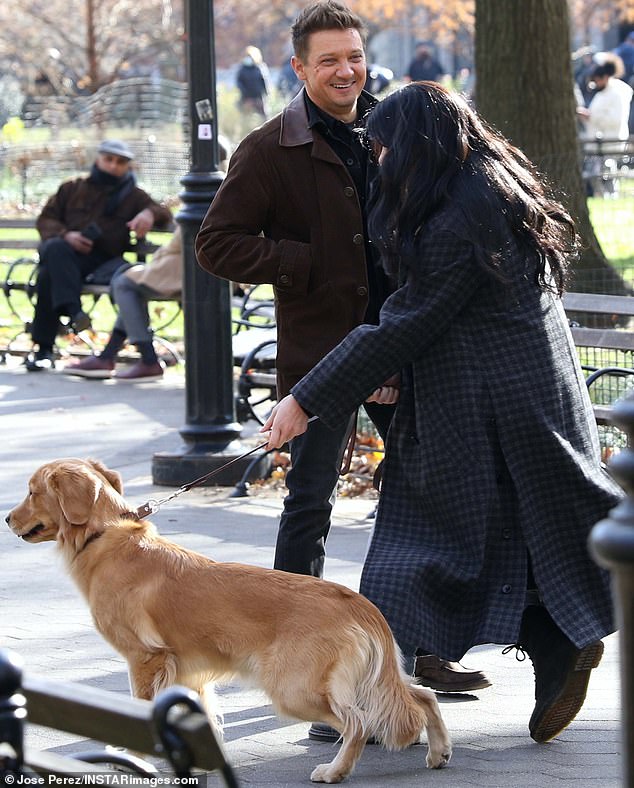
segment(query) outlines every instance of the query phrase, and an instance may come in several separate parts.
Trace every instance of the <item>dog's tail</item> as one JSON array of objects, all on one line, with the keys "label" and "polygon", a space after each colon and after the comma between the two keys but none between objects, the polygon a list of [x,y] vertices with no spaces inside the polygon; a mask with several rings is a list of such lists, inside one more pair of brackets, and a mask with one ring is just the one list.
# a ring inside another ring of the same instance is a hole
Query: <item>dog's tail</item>
[{"label": "dog's tail", "polygon": [[344,725],[343,734],[361,734],[365,737],[373,736],[388,749],[397,750],[419,741],[421,733],[431,721],[435,722],[440,716],[436,699],[433,693],[413,684],[401,666],[401,653],[386,622],[380,617],[365,621],[363,626],[353,625],[346,634],[351,648],[331,673],[331,707]]}]

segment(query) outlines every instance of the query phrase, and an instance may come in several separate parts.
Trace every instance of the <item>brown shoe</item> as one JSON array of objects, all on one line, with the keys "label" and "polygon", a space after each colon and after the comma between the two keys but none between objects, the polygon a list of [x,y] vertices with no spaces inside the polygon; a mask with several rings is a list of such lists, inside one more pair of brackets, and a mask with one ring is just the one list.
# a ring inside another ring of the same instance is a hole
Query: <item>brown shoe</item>
[{"label": "brown shoe", "polygon": [[129,382],[157,380],[162,378],[164,374],[164,369],[162,364],[158,361],[151,364],[147,364],[141,361],[137,361],[133,366],[128,369],[119,371],[115,374],[113,379],[118,381]]},{"label": "brown shoe", "polygon": [[418,683],[439,692],[471,692],[489,687],[491,683],[483,672],[469,670],[457,662],[446,661],[434,655],[417,656],[415,661],[414,676]]},{"label": "brown shoe", "polygon": [[115,364],[113,360],[92,355],[77,363],[67,366],[63,373],[87,378],[100,379],[106,379],[111,377],[115,368]]}]

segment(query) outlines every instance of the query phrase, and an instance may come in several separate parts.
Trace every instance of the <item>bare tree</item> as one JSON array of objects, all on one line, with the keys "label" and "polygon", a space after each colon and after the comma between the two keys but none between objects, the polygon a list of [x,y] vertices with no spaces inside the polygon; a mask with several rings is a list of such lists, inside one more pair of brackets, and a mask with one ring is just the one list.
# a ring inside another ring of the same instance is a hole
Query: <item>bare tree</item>
[{"label": "bare tree", "polygon": [[181,59],[183,27],[182,2],[173,7],[168,0],[56,0],[7,0],[0,7],[0,23],[3,33],[0,43],[0,62],[5,69],[14,73],[23,82],[34,83],[36,75],[48,80],[56,94],[72,94],[79,91],[91,93],[120,76],[123,69],[156,63],[168,57]]},{"label": "bare tree", "polygon": [[582,177],[570,52],[570,22],[567,0],[523,0],[519,3],[500,0],[477,0],[475,54],[477,80],[476,99],[479,112],[527,155],[547,178],[576,220],[583,243],[583,249],[574,274],[573,286],[578,289],[600,289],[605,292],[622,293],[629,289],[607,261],[599,245],[589,218],[585,188]]}]

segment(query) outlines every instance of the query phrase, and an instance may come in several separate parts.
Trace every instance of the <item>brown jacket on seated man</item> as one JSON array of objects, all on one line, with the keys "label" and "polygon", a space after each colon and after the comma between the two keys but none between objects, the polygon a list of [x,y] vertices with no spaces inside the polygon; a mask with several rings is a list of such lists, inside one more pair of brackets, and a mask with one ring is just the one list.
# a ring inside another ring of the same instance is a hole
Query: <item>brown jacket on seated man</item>
[{"label": "brown jacket on seated man", "polygon": [[[181,229],[178,225],[169,242],[156,251],[148,264],[131,266],[115,274],[111,284],[111,294],[117,306],[118,315],[105,348],[98,354],[92,355],[66,368],[65,373],[87,378],[98,379],[114,378],[119,381],[131,381],[159,379],[163,376],[163,366],[154,348],[147,301],[157,297],[180,298],[183,276],[183,259]],[[117,356],[127,342],[136,346],[140,359],[131,366],[115,372]],[[221,159],[220,168],[225,169],[230,149],[229,141],[221,137],[218,142]]]},{"label": "brown jacket on seated man", "polygon": [[171,212],[138,187],[130,165],[135,155],[126,143],[116,140],[105,140],[100,145],[89,176],[65,182],[47,202],[35,223],[42,239],[39,250],[40,259],[36,288],[37,297],[34,316],[31,326],[31,336],[38,349],[25,361],[28,372],[50,369],[54,366],[53,348],[61,316],[67,316],[73,329],[78,332],[90,327],[90,319],[81,309],[80,293],[85,280],[107,284],[117,268],[128,265],[121,256],[130,246],[130,231],[143,238],[152,227],[168,227],[172,220]]}]

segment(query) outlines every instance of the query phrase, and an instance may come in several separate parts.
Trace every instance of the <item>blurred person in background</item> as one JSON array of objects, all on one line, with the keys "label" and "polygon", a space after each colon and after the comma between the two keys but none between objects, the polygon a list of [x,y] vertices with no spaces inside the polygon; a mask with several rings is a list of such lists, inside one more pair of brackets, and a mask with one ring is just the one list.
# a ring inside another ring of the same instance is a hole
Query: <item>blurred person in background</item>
[{"label": "blurred person in background", "polygon": [[246,46],[245,55],[238,69],[236,77],[236,82],[240,95],[238,105],[245,114],[254,113],[265,119],[268,115],[267,102],[270,79],[268,68],[264,62],[261,51],[256,46]]}]

